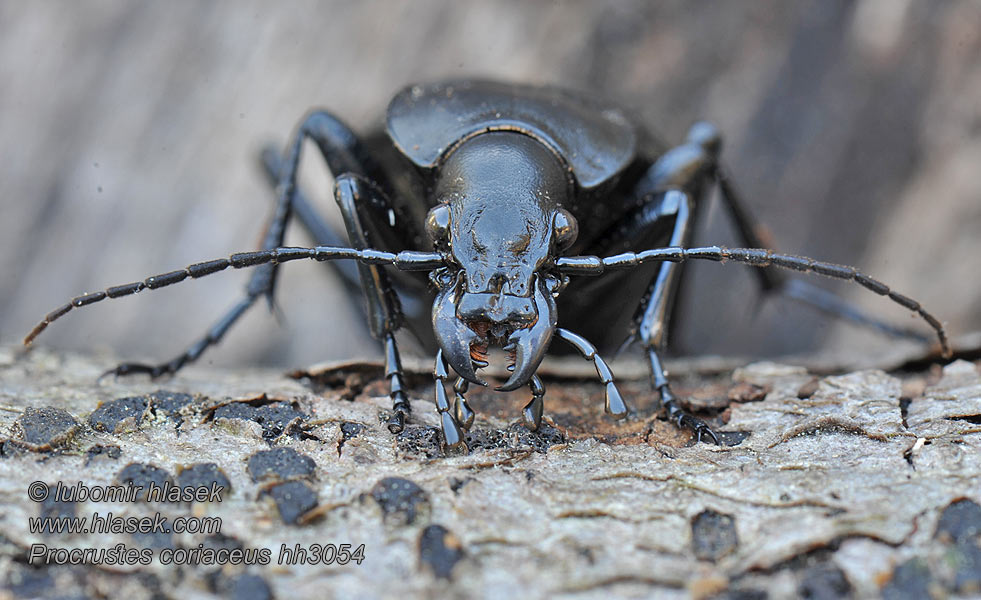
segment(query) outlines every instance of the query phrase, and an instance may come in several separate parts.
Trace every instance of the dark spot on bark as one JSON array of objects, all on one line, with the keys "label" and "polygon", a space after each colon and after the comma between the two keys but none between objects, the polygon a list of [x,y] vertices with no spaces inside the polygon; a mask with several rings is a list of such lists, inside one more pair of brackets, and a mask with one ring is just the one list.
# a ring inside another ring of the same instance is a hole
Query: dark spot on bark
[{"label": "dark spot on bark", "polygon": [[79,428],[79,423],[73,416],[63,409],[51,407],[44,407],[38,408],[28,407],[15,423],[19,434],[16,439],[10,440],[11,444],[17,444],[33,451],[45,451],[67,444]]},{"label": "dark spot on bark", "polygon": [[170,520],[162,523],[161,527],[163,531],[137,532],[132,533],[131,537],[136,548],[150,548],[154,549],[175,548]]},{"label": "dark spot on bark", "polygon": [[476,480],[472,477],[468,477],[460,478],[451,477],[449,480],[450,489],[455,493],[453,494],[458,494],[460,489],[461,489],[467,484]]},{"label": "dark spot on bark", "polygon": [[231,489],[230,480],[215,463],[196,463],[179,471],[177,478],[177,485],[181,488],[196,488],[205,487],[211,489],[214,484],[222,487],[221,497],[224,501]]},{"label": "dark spot on bark", "polygon": [[948,543],[977,542],[978,537],[981,533],[981,506],[969,499],[963,498],[950,503],[941,514],[934,536]]},{"label": "dark spot on bark", "polygon": [[122,452],[120,447],[112,444],[95,444],[86,450],[86,466],[94,459],[97,457],[102,456],[115,460],[120,458]]},{"label": "dark spot on bark", "polygon": [[415,458],[430,459],[443,456],[442,444],[442,435],[439,428],[434,427],[406,426],[396,439],[400,453],[408,458]]},{"label": "dark spot on bark", "polygon": [[244,573],[232,576],[227,576],[220,571],[216,571],[209,579],[211,591],[229,600],[272,600],[274,596],[268,583],[259,575]]},{"label": "dark spot on bark", "polygon": [[229,419],[252,420],[254,419],[256,408],[247,403],[241,402],[234,402],[217,407],[214,412],[213,419]]},{"label": "dark spot on bark", "polygon": [[162,390],[157,390],[147,396],[151,409],[156,413],[162,413],[179,422],[181,419],[181,414],[184,408],[192,404],[194,400],[193,396],[185,393],[173,392]]},{"label": "dark spot on bark", "polygon": [[425,528],[420,535],[418,547],[420,563],[431,570],[436,578],[449,579],[455,566],[465,555],[461,542],[456,536],[441,525],[435,524]]},{"label": "dark spot on bark", "polygon": [[814,377],[798,389],[797,396],[800,399],[809,399],[817,390],[820,383],[820,378]]},{"label": "dark spot on bark", "polygon": [[[212,419],[237,419],[254,421],[262,427],[264,439],[271,440],[280,436],[297,421],[301,422],[307,419],[307,415],[297,409],[293,403],[268,399],[264,396],[253,400],[230,402],[217,407],[213,412]],[[293,433],[298,436],[299,432],[294,429]]]},{"label": "dark spot on bark", "polygon": [[728,515],[709,510],[705,510],[694,517],[692,521],[692,543],[695,556],[701,560],[716,561],[735,550],[738,545],[738,540],[733,517]]},{"label": "dark spot on bark", "polygon": [[282,447],[257,452],[249,458],[247,469],[254,482],[262,480],[285,481],[298,478],[304,478],[312,476],[315,470],[315,463],[310,457],[299,453],[288,447]]},{"label": "dark spot on bark", "polygon": [[173,481],[169,473],[165,470],[150,464],[138,463],[130,463],[119,472],[116,477],[116,482],[123,485],[143,486],[138,498],[141,499],[145,498],[147,493],[147,489],[151,483],[161,488],[167,483],[172,483]]},{"label": "dark spot on bark", "polygon": [[848,598],[852,596],[852,587],[841,570],[832,563],[828,562],[812,567],[804,572],[798,590],[800,597],[815,600],[833,600],[841,598]]},{"label": "dark spot on bark", "polygon": [[317,506],[318,502],[317,493],[305,483],[300,481],[291,481],[271,487],[263,493],[270,496],[274,501],[282,519],[285,523],[294,524],[298,522],[302,516]]},{"label": "dark spot on bark", "polygon": [[97,409],[91,413],[88,419],[88,423],[94,430],[109,433],[118,434],[124,431],[137,428],[144,418],[148,407],[148,400],[143,397],[126,397],[101,403]]},{"label": "dark spot on bark", "polygon": [[253,420],[263,426],[264,437],[269,438],[275,438],[282,434],[291,423],[298,419],[303,422],[308,416],[301,412],[289,403],[285,402],[278,402],[257,408]]},{"label": "dark spot on bark", "polygon": [[370,495],[381,507],[386,523],[393,519],[402,524],[408,525],[413,523],[422,512],[428,512],[430,507],[427,493],[413,482],[406,479],[395,477],[389,477],[381,480],[372,488]]},{"label": "dark spot on bark", "polygon": [[365,426],[359,423],[349,422],[343,422],[340,427],[341,432],[345,440],[352,439],[361,433],[365,428]]},{"label": "dark spot on bark", "polygon": [[903,563],[894,569],[890,579],[882,589],[882,596],[884,600],[919,600],[931,597],[929,592],[932,581],[932,577],[926,562],[921,559],[913,558]]},{"label": "dark spot on bark", "polygon": [[466,442],[471,451],[480,450],[490,450],[503,448],[516,449],[530,449],[540,453],[546,453],[548,448],[566,441],[564,436],[560,430],[544,422],[536,432],[531,430],[521,423],[513,423],[506,429],[474,429],[466,434]]},{"label": "dark spot on bark", "polygon": [[747,431],[730,431],[726,432],[716,432],[721,445],[729,447],[737,446],[750,437],[751,432]]}]

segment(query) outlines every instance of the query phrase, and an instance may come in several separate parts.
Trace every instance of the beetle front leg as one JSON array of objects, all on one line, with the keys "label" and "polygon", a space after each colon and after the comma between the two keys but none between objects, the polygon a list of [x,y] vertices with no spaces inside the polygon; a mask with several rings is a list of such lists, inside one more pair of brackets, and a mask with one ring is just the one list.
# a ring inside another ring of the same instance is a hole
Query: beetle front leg
[{"label": "beetle front leg", "polygon": [[442,350],[437,350],[434,368],[435,390],[435,402],[440,421],[445,443],[447,449],[461,448],[468,452],[464,437],[464,433],[455,415],[450,404],[444,387],[449,377],[449,366],[442,354]]},{"label": "beetle front leg", "polygon": [[464,430],[469,431],[475,418],[475,414],[469,405],[466,400],[465,395],[469,388],[469,381],[460,376],[456,381],[454,385],[455,396],[454,413],[459,424]]},{"label": "beetle front leg", "polygon": [[[276,205],[265,229],[261,250],[271,250],[283,245],[286,228],[293,214],[297,191],[297,179],[303,143],[307,138],[315,142],[330,171],[335,174],[350,172],[372,176],[377,172],[358,138],[337,118],[324,111],[313,111],[306,116],[297,129],[276,175]],[[171,360],[157,365],[138,363],[122,363],[104,375],[149,374],[152,378],[175,373],[187,364],[196,360],[207,348],[218,343],[239,318],[261,297],[266,297],[271,308],[278,270],[277,263],[260,265],[247,283],[245,296],[217,321],[207,333],[184,352]]]},{"label": "beetle front leg", "polygon": [[523,417],[526,424],[532,431],[536,431],[540,428],[544,405],[543,400],[546,391],[544,385],[539,377],[535,374],[529,382],[529,386],[532,392],[532,398],[523,409]]},{"label": "beetle front leg", "polygon": [[[392,286],[389,276],[380,266],[359,263],[358,268],[362,286],[367,303],[367,312],[370,332],[373,338],[384,341],[386,357],[386,377],[390,382],[390,396],[392,403],[392,414],[387,424],[389,430],[396,434],[403,430],[406,418],[411,410],[407,395],[398,348],[394,335],[404,322],[399,300]],[[335,198],[342,214],[351,246],[359,250],[376,247],[365,218],[368,205],[390,206],[390,202],[381,190],[371,182],[358,176],[348,174],[337,178],[335,185]]]}]

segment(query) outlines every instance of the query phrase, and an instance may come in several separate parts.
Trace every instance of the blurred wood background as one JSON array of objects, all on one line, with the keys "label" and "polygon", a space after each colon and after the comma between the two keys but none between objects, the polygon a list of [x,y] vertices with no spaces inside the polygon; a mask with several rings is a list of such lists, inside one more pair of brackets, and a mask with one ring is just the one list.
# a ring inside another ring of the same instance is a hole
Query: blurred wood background
[{"label": "blurred wood background", "polygon": [[[693,3],[677,1],[519,2],[436,1],[398,2],[28,2],[0,1],[0,343],[17,343],[44,313],[75,295],[254,247],[272,201],[255,159],[262,143],[284,144],[296,122],[311,106],[326,106],[362,132],[377,124],[391,94],[408,82],[475,76],[571,86],[610,97],[635,110],[662,138],[677,142],[695,119],[712,119],[726,134],[725,158],[755,214],[769,225],[781,250],[854,265],[923,302],[957,333],[981,329],[981,294],[977,258],[981,252],[981,4],[971,0],[938,3],[897,0]],[[691,272],[677,347],[685,353],[778,354],[810,351],[818,347],[875,351],[894,342],[826,319],[786,300],[761,300],[746,268],[698,264]],[[281,325],[260,306],[202,361],[213,364],[302,365],[329,358],[379,355],[363,327],[358,304],[318,265],[287,267],[280,280]],[[247,275],[230,273],[132,298],[102,303],[58,322],[38,342],[66,349],[107,349],[128,359],[167,360],[197,337],[236,300]],[[713,205],[695,240],[704,243],[735,244],[729,221]],[[848,297],[905,325],[909,314],[853,286],[837,286]],[[309,159],[304,178],[331,217],[336,217],[321,166]],[[307,243],[297,227],[288,241]]]}]

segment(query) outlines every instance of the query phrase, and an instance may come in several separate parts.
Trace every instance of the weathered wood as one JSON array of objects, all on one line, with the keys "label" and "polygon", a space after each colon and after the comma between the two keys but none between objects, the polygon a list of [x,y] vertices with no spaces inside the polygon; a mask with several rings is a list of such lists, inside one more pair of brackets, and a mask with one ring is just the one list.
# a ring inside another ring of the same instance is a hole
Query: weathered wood
[{"label": "weathered wood", "polygon": [[[445,456],[437,444],[431,385],[423,376],[411,376],[413,414],[406,432],[395,438],[383,426],[388,401],[383,382],[353,364],[314,381],[290,379],[273,370],[189,368],[178,377],[163,382],[95,380],[112,361],[37,351],[24,357],[4,348],[0,352],[0,504],[0,581],[12,597],[74,593],[187,598],[269,591],[279,597],[663,597],[699,597],[757,591],[779,598],[839,591],[858,597],[880,596],[886,588],[915,595],[917,590],[967,593],[981,586],[981,506],[981,376],[976,365],[961,360],[935,372],[898,379],[875,369],[817,379],[802,368],[760,363],[739,369],[730,377],[686,376],[677,387],[729,432],[750,432],[737,446],[684,445],[688,436],[649,418],[653,404],[643,382],[624,382],[625,397],[639,412],[621,423],[602,416],[602,388],[589,380],[549,380],[544,431],[532,434],[518,424],[522,394],[473,393],[472,404],[478,412],[470,453]],[[130,502],[53,505],[28,500],[30,482],[103,485],[155,477],[185,485],[215,479],[231,483],[221,502],[186,504]],[[281,546],[364,543],[365,559],[361,566],[163,566],[157,560],[163,549],[232,546],[269,549],[274,564]],[[41,535],[28,532],[29,518],[41,515],[111,513],[118,516],[221,517],[221,535]],[[151,548],[155,558],[149,566],[25,567],[25,555],[35,542],[54,547]],[[80,424],[72,437],[54,433],[51,450],[23,446],[26,409],[42,407],[64,410]]]}]

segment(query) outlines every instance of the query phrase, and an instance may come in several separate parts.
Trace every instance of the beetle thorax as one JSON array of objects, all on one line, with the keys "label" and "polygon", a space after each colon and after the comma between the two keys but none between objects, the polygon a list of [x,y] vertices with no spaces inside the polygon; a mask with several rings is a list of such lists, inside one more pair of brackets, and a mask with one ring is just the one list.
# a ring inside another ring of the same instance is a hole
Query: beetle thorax
[{"label": "beetle thorax", "polygon": [[553,217],[557,208],[565,199],[568,184],[563,166],[553,152],[535,139],[521,133],[502,131],[477,135],[462,143],[445,161],[436,189],[437,200],[448,205],[450,214],[449,244],[451,253],[467,275],[466,291],[472,293],[496,293],[526,297],[531,294],[532,276],[549,256]]}]

